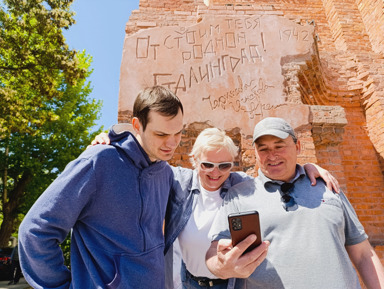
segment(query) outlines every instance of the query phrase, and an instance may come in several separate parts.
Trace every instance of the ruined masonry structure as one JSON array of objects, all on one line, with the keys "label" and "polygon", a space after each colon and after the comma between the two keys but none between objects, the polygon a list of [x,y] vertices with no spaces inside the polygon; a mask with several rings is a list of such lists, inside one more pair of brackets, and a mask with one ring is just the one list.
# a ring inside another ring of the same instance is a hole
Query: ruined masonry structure
[{"label": "ruined masonry structure", "polygon": [[139,90],[147,86],[162,85],[170,88],[180,97],[185,107],[185,125],[181,145],[172,161],[173,165],[190,166],[188,155],[196,137],[203,128],[215,126],[226,130],[241,150],[236,163],[236,168],[254,176],[257,172],[252,145],[252,130],[257,121],[268,116],[279,116],[287,119],[294,127],[302,143],[302,152],[299,163],[314,162],[328,169],[336,176],[352,203],[370,238],[384,264],[384,113],[384,0],[310,0],[254,1],[191,0],[157,1],[141,0],[139,9],[132,12],[127,23],[120,80],[119,109],[119,122],[130,122],[133,102]]}]

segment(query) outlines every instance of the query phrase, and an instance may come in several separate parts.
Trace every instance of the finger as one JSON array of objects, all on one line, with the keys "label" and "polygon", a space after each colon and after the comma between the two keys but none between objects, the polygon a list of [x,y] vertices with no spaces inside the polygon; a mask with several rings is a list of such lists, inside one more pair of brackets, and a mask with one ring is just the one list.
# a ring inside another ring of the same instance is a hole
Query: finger
[{"label": "finger", "polygon": [[312,175],[308,175],[309,178],[311,182],[311,185],[314,186],[316,185],[316,178]]},{"label": "finger", "polygon": [[95,145],[98,144],[109,144],[107,143],[106,142],[103,138],[97,137],[96,137],[95,141]]},{"label": "finger", "polygon": [[339,182],[338,183],[337,179],[335,179],[335,183],[334,187],[336,192],[339,193],[341,192],[341,190]]},{"label": "finger", "polygon": [[217,248],[217,252],[224,252],[232,249],[232,241],[229,239],[220,239],[218,242]]},{"label": "finger", "polygon": [[332,191],[334,189],[337,193],[338,189],[335,182],[336,180],[328,171],[323,177],[323,179],[326,183],[327,188]]},{"label": "finger", "polygon": [[248,278],[255,270],[265,259],[267,255],[269,244],[267,240],[260,245],[252,251],[241,256],[237,263],[237,267],[241,270],[238,271],[241,276],[241,278]]},{"label": "finger", "polygon": [[91,143],[92,145],[101,144],[108,144],[106,145],[110,144],[110,140],[108,136],[108,134],[104,133],[100,133],[100,134],[95,137],[95,138]]},{"label": "finger", "polygon": [[[268,246],[265,246],[267,247],[263,250],[262,250],[260,255],[258,255],[258,257],[248,264],[243,268],[247,270],[245,271],[250,271],[251,274],[257,267],[261,265],[262,262],[266,259],[268,251]],[[261,244],[260,246],[262,246]]]},{"label": "finger", "polygon": [[247,236],[244,240],[240,242],[235,246],[233,248],[231,251],[231,254],[233,258],[239,258],[244,252],[256,239],[257,238],[255,234],[250,234],[252,235]]},{"label": "finger", "polygon": [[333,186],[332,182],[328,175],[324,176],[323,178],[326,183],[327,188],[331,190],[332,190]]},{"label": "finger", "polygon": [[257,259],[268,251],[268,250],[270,243],[269,241],[263,241],[260,245],[251,251],[245,254],[240,258],[242,262],[246,263],[250,263],[254,262],[255,259]]},{"label": "finger", "polygon": [[326,183],[327,188],[332,191],[333,190],[337,191],[337,186],[336,188],[335,181],[336,180],[330,173],[326,173],[328,174],[324,175],[324,180]]},{"label": "finger", "polygon": [[110,140],[107,133],[102,133],[99,135],[102,140],[104,144],[110,144]]},{"label": "finger", "polygon": [[330,185],[327,185],[328,189],[332,190],[333,189],[336,193],[340,193],[340,187],[338,182],[336,178],[331,175],[330,178]]}]

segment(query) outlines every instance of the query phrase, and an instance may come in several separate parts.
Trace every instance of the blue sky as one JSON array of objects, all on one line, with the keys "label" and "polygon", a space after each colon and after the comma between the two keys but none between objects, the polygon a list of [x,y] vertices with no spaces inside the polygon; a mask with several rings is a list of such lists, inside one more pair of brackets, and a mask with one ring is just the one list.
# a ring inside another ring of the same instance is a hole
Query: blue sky
[{"label": "blue sky", "polygon": [[97,128],[103,125],[105,130],[117,122],[118,99],[119,85],[119,78],[123,47],[125,32],[125,25],[128,20],[132,10],[137,10],[139,7],[139,0],[75,0],[71,7],[76,13],[75,17],[76,23],[69,30],[64,31],[64,35],[70,48],[80,51],[84,50],[93,57],[91,68],[94,70],[90,78],[91,84],[93,91],[89,97],[104,101],[101,111],[101,116],[97,123]]}]

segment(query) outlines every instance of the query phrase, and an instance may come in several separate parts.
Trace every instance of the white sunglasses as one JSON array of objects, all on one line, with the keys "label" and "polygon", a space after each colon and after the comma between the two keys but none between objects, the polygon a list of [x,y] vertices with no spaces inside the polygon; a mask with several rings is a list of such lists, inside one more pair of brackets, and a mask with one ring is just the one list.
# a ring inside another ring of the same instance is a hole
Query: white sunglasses
[{"label": "white sunglasses", "polygon": [[199,162],[200,166],[201,169],[206,172],[210,172],[214,170],[215,166],[216,167],[222,172],[226,172],[230,170],[233,166],[233,162],[227,162],[215,163],[204,161],[203,162]]}]

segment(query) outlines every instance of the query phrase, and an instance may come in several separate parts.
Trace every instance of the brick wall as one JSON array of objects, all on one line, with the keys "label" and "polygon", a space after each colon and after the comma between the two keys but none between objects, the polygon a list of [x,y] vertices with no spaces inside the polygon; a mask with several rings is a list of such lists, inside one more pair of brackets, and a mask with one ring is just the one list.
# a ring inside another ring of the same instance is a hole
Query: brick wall
[{"label": "brick wall", "polygon": [[[298,23],[309,23],[315,26],[318,53],[318,57],[299,66],[285,66],[283,70],[287,85],[288,102],[305,104],[313,107],[313,119],[309,125],[298,129],[298,134],[302,142],[303,153],[299,161],[303,163],[313,161],[328,169],[335,175],[354,206],[359,217],[365,227],[378,254],[384,263],[384,125],[384,2],[380,0],[311,0],[247,1],[240,0],[160,1],[140,0],[140,10],[133,11],[126,26],[127,35],[146,28],[168,26],[188,26],[197,22],[206,14],[221,15],[251,15],[263,13],[282,15]],[[251,136],[241,134],[241,128],[235,128],[227,133],[237,142],[241,152],[237,161],[237,168],[255,176],[254,157]],[[172,162],[176,165],[190,166],[188,154],[195,139],[199,132],[209,126],[205,123],[194,123],[185,128],[181,144]],[[328,107],[340,106],[344,108],[346,124],[338,125],[338,113]],[[329,125],[324,125],[327,121],[319,122],[315,119],[328,117],[334,120]],[[126,121],[122,115],[118,121]],[[317,111],[318,106],[322,107]]]}]

